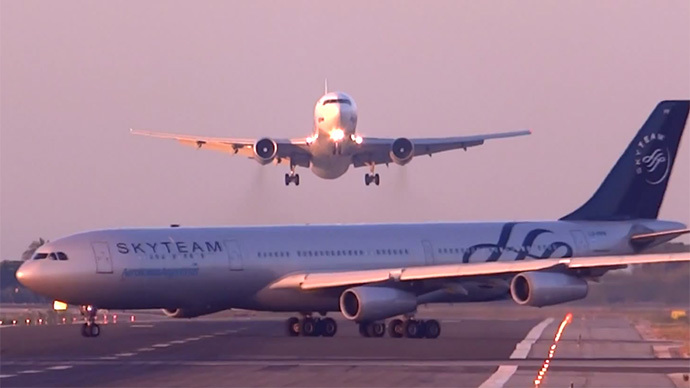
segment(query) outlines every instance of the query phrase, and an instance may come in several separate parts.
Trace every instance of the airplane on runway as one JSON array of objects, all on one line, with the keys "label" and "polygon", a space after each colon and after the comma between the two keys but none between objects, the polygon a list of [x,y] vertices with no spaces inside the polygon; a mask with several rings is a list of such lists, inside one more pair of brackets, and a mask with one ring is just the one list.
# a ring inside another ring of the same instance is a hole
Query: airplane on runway
[{"label": "airplane on runway", "polygon": [[358,324],[362,336],[381,337],[387,330],[391,337],[437,338],[442,330],[439,321],[414,319],[419,304],[482,301],[512,298],[517,304],[540,307],[586,298],[589,280],[597,280],[608,271],[632,264],[690,261],[690,254],[647,254],[644,250],[690,232],[682,223],[657,219],[690,108],[690,101],[664,101],[659,103],[593,196],[579,208],[556,221],[323,225],[298,225],[238,227],[182,227],[93,230],[45,243],[17,272],[18,280],[33,291],[73,305],[80,305],[86,320],[81,335],[96,338],[101,330],[94,320],[97,309],[142,309],[161,308],[171,318],[190,318],[232,308],[301,313],[285,322],[291,336],[335,336],[337,322],[326,314],[333,311]]},{"label": "airplane on runway", "polygon": [[326,87],[326,92],[317,102],[314,109],[314,129],[310,137],[291,139],[275,139],[266,137],[258,139],[221,138],[176,134],[130,129],[133,134],[177,140],[184,145],[246,156],[263,165],[271,163],[280,164],[284,162],[290,165],[290,172],[285,174],[285,185],[299,185],[300,177],[295,171],[297,166],[310,168],[316,176],[326,179],[335,179],[343,175],[351,165],[355,167],[369,166],[370,173],[365,174],[365,185],[380,185],[380,175],[374,171],[376,165],[393,163],[406,166],[415,156],[428,155],[449,150],[462,149],[482,145],[486,140],[527,135],[532,133],[528,130],[478,135],[437,138],[383,138],[363,137],[357,134],[356,129],[358,116],[357,107],[352,97],[342,92],[328,92]]}]

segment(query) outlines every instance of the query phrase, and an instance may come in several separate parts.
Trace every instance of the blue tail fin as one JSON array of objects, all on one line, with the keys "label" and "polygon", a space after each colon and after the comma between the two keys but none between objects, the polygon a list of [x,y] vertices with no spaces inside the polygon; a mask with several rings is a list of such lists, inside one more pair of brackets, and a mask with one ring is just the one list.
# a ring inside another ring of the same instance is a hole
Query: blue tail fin
[{"label": "blue tail fin", "polygon": [[560,219],[562,220],[615,220],[638,219],[656,219],[664,196],[680,141],[687,119],[690,108],[690,101],[663,101],[659,103],[623,154],[593,196],[583,205],[573,212]]}]

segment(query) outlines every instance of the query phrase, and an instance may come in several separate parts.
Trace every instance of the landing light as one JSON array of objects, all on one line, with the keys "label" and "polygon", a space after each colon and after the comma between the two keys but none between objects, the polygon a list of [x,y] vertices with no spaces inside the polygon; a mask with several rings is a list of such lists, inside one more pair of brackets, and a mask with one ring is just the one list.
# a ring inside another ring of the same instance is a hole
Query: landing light
[{"label": "landing light", "polygon": [[357,144],[361,144],[363,140],[362,136],[354,135],[355,134],[351,135],[351,140],[355,142]]},{"label": "landing light", "polygon": [[59,301],[55,300],[57,301],[54,301],[53,308],[56,311],[65,311],[67,308],[67,304],[63,302]]},{"label": "landing light", "polygon": [[342,140],[345,136],[345,134],[343,130],[341,129],[335,129],[330,132],[330,139],[334,141],[338,141]]}]

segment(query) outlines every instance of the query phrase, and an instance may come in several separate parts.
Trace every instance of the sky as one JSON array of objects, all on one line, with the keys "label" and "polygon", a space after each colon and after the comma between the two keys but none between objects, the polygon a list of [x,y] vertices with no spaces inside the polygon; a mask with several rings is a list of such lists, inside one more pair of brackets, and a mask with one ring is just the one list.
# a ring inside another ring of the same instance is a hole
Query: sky
[{"label": "sky", "polygon": [[[184,225],[234,225],[327,223],[462,221],[556,219],[570,212],[590,197],[657,103],[664,99],[690,99],[690,1],[597,1],[362,1],[340,2],[302,1],[180,1],[58,2],[0,1],[0,259],[18,259],[30,242],[40,237],[52,240],[84,230],[117,227]],[[312,132],[314,103],[321,96],[325,77],[331,89],[344,91],[354,97],[359,109],[358,133],[376,137],[451,136],[531,129],[532,136],[487,142],[484,146],[415,159],[407,166],[378,167],[382,186],[364,186],[365,169],[351,169],[338,180],[324,180],[301,168],[301,186],[284,186],[285,165],[264,167],[249,159],[185,147],[171,141],[129,135],[130,128],[226,137],[305,137]],[[685,133],[659,217],[690,224],[690,134]]]}]

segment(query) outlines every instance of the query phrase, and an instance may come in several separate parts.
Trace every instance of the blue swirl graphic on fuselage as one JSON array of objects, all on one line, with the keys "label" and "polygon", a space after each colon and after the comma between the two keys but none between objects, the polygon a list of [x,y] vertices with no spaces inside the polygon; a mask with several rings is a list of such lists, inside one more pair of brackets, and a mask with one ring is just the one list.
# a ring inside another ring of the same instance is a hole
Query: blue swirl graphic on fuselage
[{"label": "blue swirl graphic on fuselage", "polygon": [[534,229],[527,233],[519,249],[507,246],[514,228],[518,223],[511,222],[503,225],[497,244],[485,243],[477,244],[469,248],[463,255],[463,263],[469,263],[470,259],[474,253],[484,249],[491,249],[491,253],[485,262],[494,262],[499,260],[504,252],[508,251],[517,253],[515,260],[523,260],[527,257],[537,259],[551,258],[554,253],[560,248],[565,248],[566,252],[562,257],[572,257],[573,253],[572,247],[567,243],[560,241],[553,242],[549,244],[541,255],[537,255],[531,254],[528,250],[533,244],[538,237],[544,234],[553,234],[553,231],[540,228]]}]

